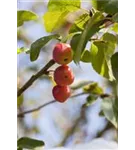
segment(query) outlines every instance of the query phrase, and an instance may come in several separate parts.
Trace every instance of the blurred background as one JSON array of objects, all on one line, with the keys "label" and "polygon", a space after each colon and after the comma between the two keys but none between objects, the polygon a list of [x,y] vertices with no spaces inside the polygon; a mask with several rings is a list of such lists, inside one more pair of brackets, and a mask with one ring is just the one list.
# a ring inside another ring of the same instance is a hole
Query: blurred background
[{"label": "blurred background", "polygon": [[[47,148],[50,148],[58,146],[64,146],[68,147],[77,143],[86,143],[97,137],[102,137],[108,140],[112,140],[117,141],[117,136],[116,131],[111,123],[106,120],[104,116],[99,115],[100,111],[101,104],[101,100],[100,98],[93,104],[88,107],[83,108],[82,106],[86,101],[86,95],[82,95],[82,96],[71,98],[63,104],[59,103],[55,103],[51,104],[36,112],[28,114],[21,118],[18,118],[18,138],[25,136],[41,139],[45,142]],[[17,47],[25,47],[29,48],[32,43],[36,40],[44,36],[49,35],[45,30],[42,17],[47,10],[47,1],[43,0],[36,1],[28,0],[18,0],[17,4],[18,10],[29,10],[35,12],[40,18],[36,21],[30,21],[25,24],[17,29]],[[18,113],[27,110],[31,109],[53,100],[52,92],[53,84],[50,77],[44,75],[38,80],[28,89],[21,95],[22,103],[18,107]],[[36,61],[32,62],[30,60],[29,54],[23,53],[19,54],[17,59],[18,78],[18,88],[22,86],[26,81],[49,61],[52,57],[52,52],[54,45],[59,41],[52,40],[41,51],[40,55]],[[92,81],[96,82],[103,88],[105,93],[113,93],[114,89],[113,84],[109,83],[106,79],[97,74],[89,63],[81,63],[80,66],[76,66],[73,62],[68,65],[72,68],[75,76],[74,84],[77,84],[81,81]],[[82,2],[82,7],[89,10],[91,6],[90,2]],[[83,89],[73,91],[78,94]],[[51,69],[55,69],[58,65],[54,65]]]}]

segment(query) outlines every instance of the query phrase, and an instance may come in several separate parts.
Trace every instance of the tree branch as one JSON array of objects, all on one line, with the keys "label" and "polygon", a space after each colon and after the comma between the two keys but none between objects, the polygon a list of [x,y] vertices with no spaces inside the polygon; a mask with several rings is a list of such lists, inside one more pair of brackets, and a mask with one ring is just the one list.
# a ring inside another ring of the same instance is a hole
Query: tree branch
[{"label": "tree branch", "polygon": [[[57,102],[56,100],[53,100],[47,103],[45,103],[41,105],[36,108],[34,108],[30,110],[25,111],[18,114],[17,117],[24,117],[24,115],[37,111],[41,109],[50,104]],[[75,94],[77,95],[73,95],[69,98],[72,98],[77,97],[83,95],[88,94],[90,93],[81,92],[83,93]]]},{"label": "tree branch", "polygon": [[20,88],[17,93],[17,97],[18,97],[27,89],[32,85],[34,81],[38,79],[38,78],[44,74],[45,74],[49,73],[47,71],[51,66],[55,64],[55,62],[53,59],[51,60],[38,72],[34,75]]}]

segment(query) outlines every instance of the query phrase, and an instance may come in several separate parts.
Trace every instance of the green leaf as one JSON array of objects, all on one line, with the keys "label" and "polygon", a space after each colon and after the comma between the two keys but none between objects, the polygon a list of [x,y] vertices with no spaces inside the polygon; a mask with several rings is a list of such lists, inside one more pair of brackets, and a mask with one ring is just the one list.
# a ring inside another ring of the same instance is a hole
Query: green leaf
[{"label": "green leaf", "polygon": [[41,49],[44,45],[45,47],[45,43],[46,45],[50,40],[54,39],[58,39],[60,36],[56,34],[54,35],[45,36],[37,40],[33,43],[32,44],[30,48],[30,59],[31,61],[35,61],[38,57]]},{"label": "green leaf", "polygon": [[118,12],[118,0],[92,0],[92,4],[94,8],[100,11],[110,14],[112,14],[112,15]]},{"label": "green leaf", "polygon": [[17,13],[17,27],[22,26],[25,21],[27,21],[36,20],[38,17],[36,14],[30,11],[24,10],[18,10]]},{"label": "green leaf", "polygon": [[86,24],[89,20],[90,18],[89,14],[85,13],[86,14],[81,15],[75,22],[76,25],[83,30]]},{"label": "green leaf", "polygon": [[34,139],[26,137],[24,137],[20,138],[17,142],[17,146],[20,148],[32,149],[44,146],[44,142],[39,140]]},{"label": "green leaf", "polygon": [[60,28],[65,22],[66,20],[66,15],[70,12],[66,11],[56,11],[52,12],[46,12],[43,17],[44,21],[44,25],[47,32],[51,32],[55,30]]},{"label": "green leaf", "polygon": [[80,9],[80,0],[50,0],[48,4],[48,12],[45,13],[43,17],[44,21],[44,25],[46,29],[47,32],[51,32],[59,28],[65,23],[67,14],[70,12],[76,11],[76,10]]},{"label": "green leaf", "polygon": [[73,50],[77,53],[74,53],[74,57],[73,58],[75,62],[75,63],[79,63],[80,59],[81,59],[81,55],[85,48],[87,43],[92,36],[97,32],[100,30],[100,26],[103,22],[103,18],[104,18],[102,14],[100,12],[96,12],[92,18],[90,19],[86,25],[84,30],[78,39],[78,41],[76,43],[77,46],[76,49]]},{"label": "green leaf", "polygon": [[69,34],[61,40],[61,42],[66,43],[68,41],[66,40],[71,40],[71,38],[72,38],[76,35],[78,35],[78,32],[73,32],[75,33],[71,33]]},{"label": "green leaf", "polygon": [[85,63],[91,62],[91,60],[90,51],[86,50],[82,53],[81,58],[82,63],[83,62],[87,62]]},{"label": "green leaf", "polygon": [[87,98],[87,103],[86,101],[85,106],[87,106],[87,107],[91,105],[97,100],[98,96],[94,95],[89,95]]},{"label": "green leaf", "polygon": [[17,107],[20,107],[23,103],[23,99],[24,101],[23,95],[22,95],[18,97],[17,100]]},{"label": "green leaf", "polygon": [[70,29],[69,32],[69,33],[73,33],[83,31],[83,29],[78,27],[76,24],[73,24]]},{"label": "green leaf", "polygon": [[118,13],[116,13],[112,18],[114,22],[118,22]]},{"label": "green leaf", "polygon": [[90,55],[92,56],[90,57],[92,65],[95,71],[104,77],[105,77],[112,81],[116,79],[114,77],[113,75],[111,63],[110,59],[113,54],[115,49],[115,45],[113,43],[101,41],[95,41],[91,46]]},{"label": "green leaf", "polygon": [[80,32],[78,31],[83,31],[86,24],[90,18],[89,14],[86,13],[82,15],[77,19],[76,19],[74,23],[71,27],[69,31],[69,33]]},{"label": "green leaf", "polygon": [[51,11],[60,11],[67,10],[71,11],[76,10],[80,8],[81,4],[80,0],[49,0],[48,6],[48,10]]},{"label": "green leaf", "polygon": [[100,117],[104,116],[104,112],[101,110],[99,114],[99,116],[102,116]]},{"label": "green leaf", "polygon": [[99,83],[94,82],[88,85],[83,88],[84,92],[90,93],[93,94],[99,95],[103,94],[103,89],[97,84]]},{"label": "green leaf", "polygon": [[116,52],[111,58],[111,62],[113,73],[116,79],[118,80],[118,52]]},{"label": "green leaf", "polygon": [[112,30],[117,33],[118,33],[118,23],[113,23],[115,24],[111,27],[111,31]]},{"label": "green leaf", "polygon": [[77,34],[75,34],[72,38],[70,42],[71,47],[74,53],[76,53],[77,45],[78,41],[80,40],[81,34],[79,33]]},{"label": "green leaf", "polygon": [[24,150],[21,148],[17,148],[17,150]]},{"label": "green leaf", "polygon": [[116,104],[115,103],[116,99],[115,101],[115,98],[109,97],[107,98],[102,99],[101,108],[103,111],[106,118],[117,128],[117,122],[118,118],[116,117],[118,117],[117,112],[118,109]]},{"label": "green leaf", "polygon": [[21,48],[17,48],[17,54],[19,54],[23,52],[24,52],[24,48],[22,46]]},{"label": "green leaf", "polygon": [[118,39],[117,36],[116,36],[113,34],[109,33],[105,33],[102,38],[104,41],[109,42],[116,44],[118,43]]},{"label": "green leaf", "polygon": [[117,124],[118,122],[118,97],[116,97],[115,100],[113,107],[114,113],[116,118]]}]

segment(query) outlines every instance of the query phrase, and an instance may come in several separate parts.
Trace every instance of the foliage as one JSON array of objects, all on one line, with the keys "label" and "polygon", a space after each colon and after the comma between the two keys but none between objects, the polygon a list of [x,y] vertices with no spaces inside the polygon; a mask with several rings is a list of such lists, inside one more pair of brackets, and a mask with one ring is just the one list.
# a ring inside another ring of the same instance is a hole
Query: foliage
[{"label": "foliage", "polygon": [[26,148],[27,149],[32,149],[44,146],[44,142],[39,140],[34,139],[26,137],[23,137],[19,139],[18,140],[17,142],[18,150]]},{"label": "foliage", "polygon": [[52,39],[58,39],[59,37],[59,35],[52,35],[48,36],[42,37],[41,38],[37,40],[33,43],[31,44],[30,51],[30,59],[31,61],[35,61],[38,57],[41,49],[44,45],[45,47],[45,43],[46,44]]},{"label": "foliage", "polygon": [[75,42],[79,44],[78,45],[77,44],[76,49],[72,49],[74,50],[74,59],[75,63],[79,63],[81,56],[81,55],[85,48],[87,43],[92,36],[98,31],[100,30],[100,26],[102,23],[104,17],[103,16],[100,12],[96,12],[98,13],[95,13],[93,17],[89,20],[85,27],[85,28],[82,33],[82,35],[81,33],[78,37],[78,40]]},{"label": "foliage", "polygon": [[43,17],[44,21],[44,25],[46,29],[47,32],[52,32],[57,29],[61,27],[66,20],[66,17],[69,12],[78,11],[76,10],[80,9],[80,0],[56,0],[58,1],[54,0],[50,0],[48,4],[48,10],[44,15]]},{"label": "foliage", "polygon": [[89,93],[99,95],[103,94],[103,89],[97,84],[99,83],[94,82],[90,84],[85,86],[83,89],[84,91]]},{"label": "foliage", "polygon": [[117,123],[118,119],[118,99],[116,98],[111,97],[106,97],[108,98],[104,98],[102,101],[101,109],[102,109],[105,116],[117,129],[118,126],[118,121]]},{"label": "foliage", "polygon": [[17,13],[17,27],[22,26],[26,20],[27,21],[36,20],[38,18],[36,14],[30,11],[22,10],[18,10]]},{"label": "foliage", "polygon": [[118,0],[92,0],[92,5],[93,3],[94,8],[100,11],[105,12],[109,14],[114,14],[118,12]]}]

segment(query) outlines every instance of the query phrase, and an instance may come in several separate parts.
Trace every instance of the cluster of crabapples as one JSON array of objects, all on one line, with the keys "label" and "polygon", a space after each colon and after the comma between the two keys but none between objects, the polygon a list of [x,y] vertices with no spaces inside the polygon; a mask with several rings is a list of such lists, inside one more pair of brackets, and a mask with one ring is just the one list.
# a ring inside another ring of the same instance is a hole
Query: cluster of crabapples
[{"label": "cluster of crabapples", "polygon": [[69,64],[72,60],[72,52],[71,48],[69,44],[61,43],[57,43],[59,44],[56,44],[53,50],[53,60],[60,65],[54,72],[54,81],[56,82],[56,86],[53,87],[52,93],[54,98],[58,101],[62,103],[64,102],[70,97],[71,93],[69,85],[71,85],[73,83],[74,79],[74,75],[71,69],[67,64]]}]

